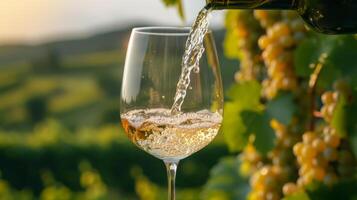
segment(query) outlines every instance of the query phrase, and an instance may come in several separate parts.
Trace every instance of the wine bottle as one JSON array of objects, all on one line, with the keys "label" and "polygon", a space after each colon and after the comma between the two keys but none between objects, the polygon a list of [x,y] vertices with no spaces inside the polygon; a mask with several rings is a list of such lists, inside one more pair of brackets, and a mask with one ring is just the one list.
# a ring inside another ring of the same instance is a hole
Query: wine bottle
[{"label": "wine bottle", "polygon": [[206,8],[213,9],[287,9],[296,10],[310,27],[318,32],[326,34],[350,34],[357,33],[357,0],[206,0],[207,4]]}]

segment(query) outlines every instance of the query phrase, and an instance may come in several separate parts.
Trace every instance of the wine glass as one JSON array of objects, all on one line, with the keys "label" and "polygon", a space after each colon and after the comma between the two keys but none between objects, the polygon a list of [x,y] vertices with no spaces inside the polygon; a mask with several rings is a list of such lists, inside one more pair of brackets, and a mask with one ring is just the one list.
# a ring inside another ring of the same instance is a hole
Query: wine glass
[{"label": "wine glass", "polygon": [[211,142],[218,132],[222,121],[223,103],[223,96],[220,72],[214,40],[211,32],[207,33],[204,39],[204,45],[206,49],[199,64],[200,70],[191,73],[189,86],[179,114],[173,114],[171,110],[176,90],[176,86],[181,73],[181,63],[186,41],[191,29],[187,27],[145,27],[133,29],[130,38],[125,63],[121,94],[121,122],[126,134],[137,147],[164,161],[167,169],[169,190],[168,195],[170,200],[175,200],[175,179],[178,162],[203,148]]}]

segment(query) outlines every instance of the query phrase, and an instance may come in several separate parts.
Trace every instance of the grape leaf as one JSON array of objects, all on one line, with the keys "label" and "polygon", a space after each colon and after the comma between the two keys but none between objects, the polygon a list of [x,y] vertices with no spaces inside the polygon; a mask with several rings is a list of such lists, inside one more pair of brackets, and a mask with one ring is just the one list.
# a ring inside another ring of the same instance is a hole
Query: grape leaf
[{"label": "grape leaf", "polygon": [[273,130],[270,126],[270,121],[271,119],[267,112],[263,111],[244,110],[241,114],[241,119],[242,117],[244,125],[246,128],[246,132],[243,134],[246,135],[254,134],[255,136],[254,145],[258,151],[264,155],[270,151],[274,146],[275,135]]},{"label": "grape leaf", "polygon": [[[352,145],[352,149],[354,153],[354,155],[357,155],[357,135],[355,131],[355,135],[354,133],[350,138],[351,143]],[[355,125],[355,129],[357,130],[357,125]]]},{"label": "grape leaf", "polygon": [[241,60],[242,56],[240,49],[238,46],[239,42],[239,39],[236,33],[236,21],[238,17],[239,11],[235,10],[229,10],[231,11],[227,11],[225,19],[226,33],[223,46],[224,48],[224,53],[227,58],[236,59]]},{"label": "grape leaf", "polygon": [[238,61],[241,57],[241,53],[238,47],[238,40],[239,40],[236,34],[232,31],[227,31],[225,36],[223,45],[224,49],[224,53],[225,57],[232,59],[238,59]]},{"label": "grape leaf", "polygon": [[261,91],[261,87],[259,83],[255,81],[246,81],[248,82],[243,82],[234,85],[227,91],[227,95],[230,101],[226,102],[224,109],[224,118],[222,128],[225,138],[227,144],[231,152],[237,152],[241,150],[247,144],[250,133],[246,131],[247,129],[243,122],[240,113],[244,110],[258,110],[261,106],[259,102],[260,95]]},{"label": "grape leaf", "polygon": [[260,98],[261,88],[260,84],[255,81],[245,81],[247,82],[242,82],[233,86],[228,90],[227,95],[231,101],[225,104],[225,109],[222,129],[227,143],[230,150],[234,152],[241,151],[248,142],[249,136],[253,134],[255,135],[255,142],[258,151],[265,153],[273,147],[274,139],[274,133],[270,126],[270,117],[268,113],[264,111],[264,106],[259,102]]},{"label": "grape leaf", "polygon": [[293,116],[296,111],[296,105],[294,102],[294,98],[292,94],[290,93],[283,93],[268,103],[266,108],[269,115],[273,118],[286,125],[290,123]]},{"label": "grape leaf", "polygon": [[313,71],[311,64],[313,64],[317,62],[321,54],[325,53],[329,54],[333,46],[334,41],[332,39],[328,40],[327,38],[325,42],[324,42],[322,38],[318,36],[314,35],[305,40],[299,45],[294,54],[294,64],[297,75],[308,78]]},{"label": "grape leaf", "polygon": [[329,60],[329,64],[336,67],[340,70],[342,75],[347,76],[349,76],[356,73],[357,71],[357,39],[351,36],[339,36],[336,40],[334,47],[331,52],[328,59]]},{"label": "grape leaf", "polygon": [[233,152],[237,152],[244,148],[248,141],[249,135],[250,134],[246,134],[246,129],[244,125],[240,116],[241,111],[242,113],[242,108],[238,103],[232,102],[226,102],[224,108],[224,115],[223,119],[222,130],[224,134],[225,140],[228,146],[229,150]]},{"label": "grape leaf", "polygon": [[352,146],[353,152],[354,150],[354,155],[357,155],[357,88],[356,88],[352,95],[353,99],[353,101],[346,107],[345,111],[347,112],[346,116],[347,132]]},{"label": "grape leaf", "polygon": [[336,129],[337,133],[342,137],[345,137],[346,135],[346,113],[347,103],[346,99],[344,95],[340,95],[337,102],[336,101],[336,106],[332,117],[331,126]]},{"label": "grape leaf", "polygon": [[227,200],[246,199],[246,196],[250,189],[247,179],[242,176],[239,171],[240,162],[238,158],[234,157],[226,157],[221,159],[219,163],[212,168],[208,181],[204,187],[202,194],[202,199],[211,200],[218,199]]},{"label": "grape leaf", "polygon": [[238,84],[233,85],[227,92],[227,97],[231,100],[235,101],[241,105],[245,108],[255,108],[260,105],[259,98],[260,100],[261,89],[261,85],[256,81],[244,81],[246,82],[241,82]]},{"label": "grape leaf", "polygon": [[312,72],[314,64],[316,64],[322,54],[326,54],[327,56],[322,70],[318,80],[318,86],[323,88],[330,87],[333,81],[339,78],[346,76],[350,76],[357,73],[357,68],[357,41],[354,37],[350,35],[344,36],[325,36],[314,34],[313,36],[303,42],[298,47],[294,54],[294,58],[295,70],[298,75],[302,77],[308,78]]},{"label": "grape leaf", "polygon": [[314,183],[307,186],[305,192],[299,192],[289,196],[286,197],[282,200],[335,200],[339,199],[344,200],[352,200],[356,198],[357,196],[357,192],[355,188],[357,188],[357,180],[350,180],[346,181],[341,181],[331,187],[327,187],[327,186],[321,183],[315,182]]},{"label": "grape leaf", "polygon": [[336,184],[331,187],[329,187],[321,183],[316,183],[311,186],[313,187],[307,187],[307,193],[310,199],[313,200],[334,200],[338,199],[349,200],[356,197],[357,193],[357,180],[348,180],[346,181],[340,181]]}]

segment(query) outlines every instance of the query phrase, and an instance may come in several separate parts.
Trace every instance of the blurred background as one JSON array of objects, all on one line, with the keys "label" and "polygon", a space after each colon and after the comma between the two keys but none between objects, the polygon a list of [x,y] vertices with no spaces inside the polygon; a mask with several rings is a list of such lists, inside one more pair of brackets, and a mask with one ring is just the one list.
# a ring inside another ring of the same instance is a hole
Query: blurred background
[{"label": "blurred background", "polygon": [[[131,29],[138,26],[190,26],[199,10],[204,6],[204,0],[198,1],[187,0],[183,1],[186,19],[182,21],[175,8],[167,8],[161,0],[50,0],[25,0],[21,1],[1,0],[0,5],[0,199],[24,199],[64,200],[69,199],[87,200],[112,199],[166,199],[166,176],[163,163],[135,147],[125,136],[119,122],[119,99],[123,66],[128,41]],[[197,199],[202,188],[206,183],[211,168],[223,156],[229,153],[220,134],[214,142],[199,152],[181,162],[178,171],[177,187],[180,199]],[[233,74],[237,69],[237,63],[224,57],[222,49],[224,33],[223,12],[215,12],[211,18],[211,24],[215,37],[226,89],[234,80]]]}]

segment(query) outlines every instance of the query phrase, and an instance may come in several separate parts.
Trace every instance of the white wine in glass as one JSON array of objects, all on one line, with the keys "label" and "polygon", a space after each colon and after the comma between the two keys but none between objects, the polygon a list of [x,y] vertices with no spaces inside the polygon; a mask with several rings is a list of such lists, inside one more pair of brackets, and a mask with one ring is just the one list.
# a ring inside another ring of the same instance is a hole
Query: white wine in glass
[{"label": "white wine in glass", "polygon": [[182,70],[182,59],[185,49],[185,44],[191,29],[184,27],[147,27],[133,29],[130,39],[125,63],[121,95],[121,121],[126,134],[137,147],[164,161],[167,168],[169,185],[169,200],[175,200],[175,179],[178,162],[203,148],[211,142],[217,134],[221,125],[223,108],[223,98],[222,85],[217,55],[212,33],[208,31],[203,40],[205,50],[199,63],[199,71],[194,70],[189,75],[189,80],[184,100],[177,111],[173,112],[172,106],[174,102],[177,86]]}]

